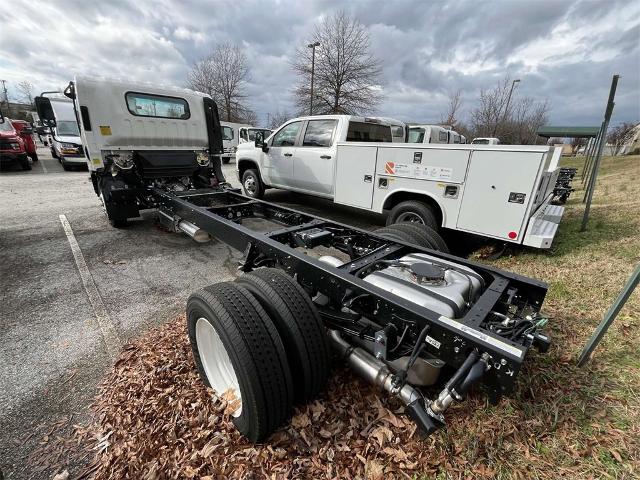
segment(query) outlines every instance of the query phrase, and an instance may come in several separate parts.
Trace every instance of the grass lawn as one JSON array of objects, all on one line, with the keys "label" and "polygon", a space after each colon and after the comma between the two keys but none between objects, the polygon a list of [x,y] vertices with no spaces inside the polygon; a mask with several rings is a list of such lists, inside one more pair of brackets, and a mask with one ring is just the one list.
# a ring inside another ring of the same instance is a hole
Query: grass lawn
[{"label": "grass lawn", "polygon": [[[96,478],[354,478],[438,478],[543,478],[547,479],[636,478],[640,477],[640,294],[636,290],[585,368],[575,366],[580,351],[640,259],[640,156],[604,158],[587,232],[579,233],[583,210],[579,172],[573,184],[578,189],[570,199],[553,248],[548,251],[524,250],[491,262],[501,268],[546,281],[551,285],[542,312],[551,318],[547,328],[553,343],[547,355],[533,351],[520,375],[516,393],[491,407],[482,395],[475,395],[447,411],[448,426],[426,439],[419,438],[412,422],[402,415],[399,403],[377,392],[345,370],[337,371],[322,398],[297,410],[292,420],[262,445],[250,445],[232,427],[221,403],[214,400],[196,375],[182,317],[175,319],[127,346],[106,381],[95,405],[96,419],[93,424],[76,428],[77,440],[90,449],[101,441],[92,471]],[[582,159],[567,159],[565,164],[582,167]]]}]

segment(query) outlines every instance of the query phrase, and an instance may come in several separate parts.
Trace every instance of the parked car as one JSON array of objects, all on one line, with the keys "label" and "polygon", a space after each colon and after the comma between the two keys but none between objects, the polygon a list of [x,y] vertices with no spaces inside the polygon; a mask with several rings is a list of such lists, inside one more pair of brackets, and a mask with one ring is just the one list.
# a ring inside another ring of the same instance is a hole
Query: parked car
[{"label": "parked car", "polygon": [[33,129],[29,123],[23,120],[10,120],[15,130],[19,133],[20,137],[24,140],[25,144],[26,151],[28,155],[34,162],[38,161],[37,151],[35,142],[33,138]]},{"label": "parked car", "polygon": [[24,140],[12,124],[11,120],[6,117],[0,117],[0,166],[17,163],[20,164],[23,170],[31,170],[31,164],[28,157]]},{"label": "parked car", "polygon": [[392,118],[384,117],[371,117],[377,119],[390,125],[392,133],[392,142],[401,143],[405,143],[407,140],[406,136],[407,132],[407,125],[403,122]]}]

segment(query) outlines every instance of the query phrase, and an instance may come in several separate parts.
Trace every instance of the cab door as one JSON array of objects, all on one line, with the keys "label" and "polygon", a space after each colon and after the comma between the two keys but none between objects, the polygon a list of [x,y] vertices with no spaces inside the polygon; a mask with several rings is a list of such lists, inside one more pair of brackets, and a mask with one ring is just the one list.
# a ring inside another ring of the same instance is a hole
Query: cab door
[{"label": "cab door", "polygon": [[293,186],[294,181],[293,176],[293,158],[296,151],[296,145],[302,129],[304,121],[295,121],[285,125],[274,135],[267,152],[263,154],[262,175],[267,184],[274,186],[282,186],[286,187]]},{"label": "cab door", "polygon": [[329,195],[333,193],[334,170],[336,151],[335,135],[338,129],[338,119],[333,119],[307,120],[300,144],[296,149],[293,166],[294,172],[294,187],[321,195]]}]

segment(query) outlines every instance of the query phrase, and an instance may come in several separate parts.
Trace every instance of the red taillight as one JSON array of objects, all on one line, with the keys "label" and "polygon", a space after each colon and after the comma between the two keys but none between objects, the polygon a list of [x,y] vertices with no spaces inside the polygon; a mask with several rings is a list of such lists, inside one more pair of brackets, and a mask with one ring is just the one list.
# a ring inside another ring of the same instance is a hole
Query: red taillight
[{"label": "red taillight", "polygon": [[511,231],[508,233],[508,237],[511,239],[515,239],[517,236],[517,232],[513,231]]}]

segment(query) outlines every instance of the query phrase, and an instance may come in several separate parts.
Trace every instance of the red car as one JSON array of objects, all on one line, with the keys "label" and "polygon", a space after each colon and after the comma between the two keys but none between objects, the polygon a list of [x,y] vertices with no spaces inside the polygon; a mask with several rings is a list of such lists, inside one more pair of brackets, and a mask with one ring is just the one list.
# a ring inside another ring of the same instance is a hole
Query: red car
[{"label": "red car", "polygon": [[10,119],[6,117],[0,117],[0,167],[7,164],[15,163],[19,163],[23,170],[31,170],[31,164],[28,157],[25,142],[13,126]]},{"label": "red car", "polygon": [[35,163],[38,159],[35,142],[33,138],[33,129],[29,123],[23,120],[10,120],[15,130],[19,133],[20,137],[24,140],[27,154]]}]

